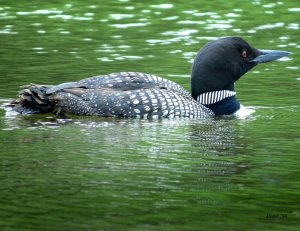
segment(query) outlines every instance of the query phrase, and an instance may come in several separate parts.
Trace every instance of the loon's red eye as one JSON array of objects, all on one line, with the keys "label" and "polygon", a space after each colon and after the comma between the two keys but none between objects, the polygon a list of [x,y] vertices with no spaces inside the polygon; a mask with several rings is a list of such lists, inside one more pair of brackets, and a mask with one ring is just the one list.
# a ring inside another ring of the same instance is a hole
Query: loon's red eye
[{"label": "loon's red eye", "polygon": [[241,55],[245,60],[247,57],[247,51],[245,49],[244,51],[242,51]]}]

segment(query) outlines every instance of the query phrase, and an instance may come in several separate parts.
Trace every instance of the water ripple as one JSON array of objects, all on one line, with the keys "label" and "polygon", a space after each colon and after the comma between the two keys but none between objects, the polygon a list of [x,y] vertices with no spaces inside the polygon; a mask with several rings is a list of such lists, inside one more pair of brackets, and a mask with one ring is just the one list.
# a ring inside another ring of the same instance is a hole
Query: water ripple
[{"label": "water ripple", "polygon": [[166,35],[181,36],[187,36],[198,32],[198,30],[194,29],[181,29],[177,31],[167,31],[160,34],[162,35]]},{"label": "water ripple", "polygon": [[160,4],[156,5],[150,5],[151,8],[168,9],[173,8],[173,4]]},{"label": "water ripple", "polygon": [[[0,30],[0,34],[18,34],[18,32],[14,31],[13,30],[13,25],[6,25],[4,29]],[[0,17],[1,19],[1,15]]]},{"label": "water ripple", "polygon": [[300,12],[300,8],[289,8],[288,11],[291,12]]},{"label": "water ripple", "polygon": [[59,14],[63,13],[63,11],[54,9],[46,9],[42,10],[28,11],[27,12],[25,11],[16,12],[17,15],[27,15],[40,14],[44,15],[51,14]]},{"label": "water ripple", "polygon": [[163,18],[161,19],[163,20],[169,21],[176,20],[180,17],[178,16],[172,16]]},{"label": "water ripple", "polygon": [[110,16],[111,18],[116,20],[120,20],[128,18],[133,18],[134,15],[130,14],[111,14]]},{"label": "water ripple", "polygon": [[183,21],[178,21],[177,24],[190,24],[193,25],[191,24],[197,25],[201,25],[205,24],[205,21],[196,21],[190,20],[187,20]]},{"label": "water ripple", "polygon": [[113,27],[121,29],[132,27],[141,27],[151,24],[148,22],[144,23],[135,23],[119,24],[112,24],[111,27]]},{"label": "water ripple", "polygon": [[287,29],[298,30],[299,30],[299,24],[297,23],[290,23],[289,25],[288,23]]},{"label": "water ripple", "polygon": [[281,27],[285,26],[284,25],[284,23],[280,22],[272,24],[266,24],[255,27],[256,30],[260,30],[271,29]]}]

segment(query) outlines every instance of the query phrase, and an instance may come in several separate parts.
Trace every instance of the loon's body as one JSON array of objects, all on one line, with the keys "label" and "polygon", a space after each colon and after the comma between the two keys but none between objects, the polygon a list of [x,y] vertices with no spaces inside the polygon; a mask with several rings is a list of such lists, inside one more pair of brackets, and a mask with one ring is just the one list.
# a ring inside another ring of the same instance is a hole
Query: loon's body
[{"label": "loon's body", "polygon": [[179,85],[169,80],[152,75],[135,72],[122,72],[101,76],[97,76],[70,83],[64,83],[53,87],[32,85],[25,88],[21,93],[23,99],[28,98],[35,97],[41,101],[37,107],[23,107],[26,105],[17,104],[15,108],[17,110],[21,109],[23,114],[43,113],[44,112],[52,111],[58,114],[62,114],[66,113],[80,115],[108,116],[129,117],[184,117],[199,118],[212,115],[211,111],[192,98],[189,92]]},{"label": "loon's body", "polygon": [[178,117],[201,118],[210,117],[214,115],[226,115],[234,113],[241,107],[235,96],[234,82],[258,63],[268,62],[290,54],[283,51],[260,51],[252,47],[239,37],[225,37],[209,43],[198,52],[193,65],[191,77],[191,94],[179,85],[169,80],[153,75],[135,72],[124,72],[92,77],[75,82],[64,83],[56,86],[37,85],[33,84],[24,87],[19,93],[19,98],[11,102],[10,106],[16,111],[22,114],[48,113],[105,116],[132,117]]}]

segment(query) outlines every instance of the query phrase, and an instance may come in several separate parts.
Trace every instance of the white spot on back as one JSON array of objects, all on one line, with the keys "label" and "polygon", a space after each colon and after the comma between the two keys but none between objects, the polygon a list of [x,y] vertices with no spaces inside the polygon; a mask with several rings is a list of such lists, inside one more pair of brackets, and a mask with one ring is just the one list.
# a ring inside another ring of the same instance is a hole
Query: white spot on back
[{"label": "white spot on back", "polygon": [[153,102],[151,103],[155,104],[159,101],[158,100],[154,98],[150,100]]},{"label": "white spot on back", "polygon": [[133,102],[133,104],[139,104],[140,101],[138,99],[134,99]]},{"label": "white spot on back", "polygon": [[150,107],[147,105],[144,107],[145,111],[150,111]]}]

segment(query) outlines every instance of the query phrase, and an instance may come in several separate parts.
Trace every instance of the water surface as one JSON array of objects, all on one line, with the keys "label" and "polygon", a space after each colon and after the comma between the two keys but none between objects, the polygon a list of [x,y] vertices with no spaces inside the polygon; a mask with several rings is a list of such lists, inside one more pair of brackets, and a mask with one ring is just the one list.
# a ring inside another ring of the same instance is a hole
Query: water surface
[{"label": "water surface", "polygon": [[0,176],[1,180],[0,205],[0,230],[239,230],[298,230],[300,226],[299,148],[300,144],[299,105],[299,5],[294,1],[201,1],[151,2],[123,0],[115,1],[88,1],[50,2],[10,1],[1,0],[0,9],[0,82],[0,105],[14,98],[20,86],[31,82],[49,84],[78,80],[85,77],[122,71],[137,71],[159,75],[179,83],[189,90],[189,75],[192,61],[198,49],[206,43],[219,37],[232,35],[241,36],[254,46],[263,49],[278,49],[293,52],[291,56],[282,60],[258,66],[244,76],[236,85],[238,97],[244,106],[256,111],[247,118],[216,118],[202,121],[181,119],[145,120],[72,116],[68,119],[60,119],[50,114],[27,116],[7,114],[0,108]]}]

